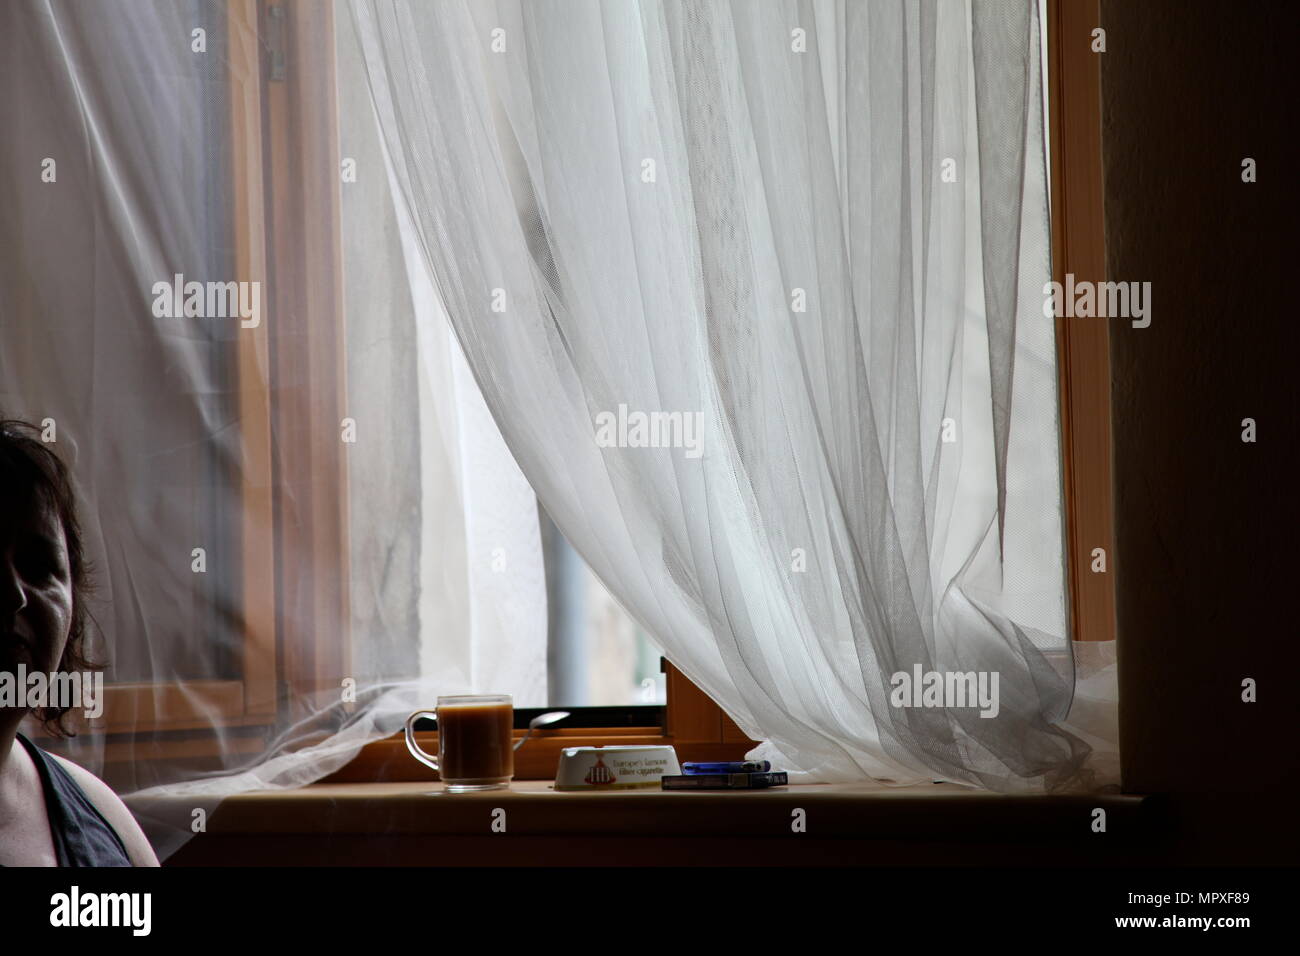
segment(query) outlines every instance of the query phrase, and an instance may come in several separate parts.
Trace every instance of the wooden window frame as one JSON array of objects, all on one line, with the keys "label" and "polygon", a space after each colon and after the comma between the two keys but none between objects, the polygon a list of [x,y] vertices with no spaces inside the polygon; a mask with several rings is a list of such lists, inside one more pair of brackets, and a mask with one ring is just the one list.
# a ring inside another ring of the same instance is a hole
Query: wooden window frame
[{"label": "wooden window frame", "polygon": [[[104,737],[105,777],[113,778],[122,764],[155,756],[210,758],[233,749],[252,754],[264,749],[284,698],[299,706],[289,719],[305,717],[314,698],[339,696],[338,677],[349,654],[347,460],[339,435],[346,392],[341,232],[341,184],[334,158],[339,153],[334,72],[333,4],[273,0],[230,0],[226,8],[231,182],[235,280],[257,282],[268,292],[267,312],[260,326],[240,329],[235,343],[241,444],[241,582],[244,637],[238,679],[106,684],[103,716],[80,727],[79,735]],[[295,630],[290,640],[280,610],[287,592],[298,597],[289,617]],[[295,491],[292,510],[275,493],[285,483]],[[295,70],[275,70],[290,55],[298,58]]]},{"label": "wooden window frame", "polygon": [[[244,635],[240,678],[159,682],[124,682],[105,685],[103,715],[78,727],[79,736],[104,736],[104,762],[110,768],[139,758],[142,752],[193,757],[215,756],[223,747],[210,731],[212,715],[219,715],[223,729],[266,725],[274,717],[278,675],[276,662],[274,561],[270,402],[265,370],[269,367],[268,326],[264,321],[258,328],[238,331],[235,362],[239,381],[238,404],[242,444],[241,525],[240,529]],[[261,74],[256,0],[230,0],[226,15],[231,81],[227,84],[231,140],[229,174],[236,203],[231,212],[236,280],[260,282],[267,289],[267,257],[263,229],[254,227],[263,217],[262,98],[258,83],[237,83],[235,77],[258,78]],[[58,745],[44,727],[32,731]]]},{"label": "wooden window frame", "polygon": [[[1108,324],[1103,318],[1057,318],[1063,469],[1069,584],[1071,634],[1077,641],[1110,641],[1116,639],[1113,492],[1111,461],[1111,392]],[[1080,280],[1099,282],[1106,280],[1101,143],[1100,55],[1092,51],[1092,31],[1100,26],[1099,0],[1047,0],[1047,35],[1053,280],[1063,283],[1068,273]],[[1093,572],[1093,550],[1104,549],[1106,571]]]}]

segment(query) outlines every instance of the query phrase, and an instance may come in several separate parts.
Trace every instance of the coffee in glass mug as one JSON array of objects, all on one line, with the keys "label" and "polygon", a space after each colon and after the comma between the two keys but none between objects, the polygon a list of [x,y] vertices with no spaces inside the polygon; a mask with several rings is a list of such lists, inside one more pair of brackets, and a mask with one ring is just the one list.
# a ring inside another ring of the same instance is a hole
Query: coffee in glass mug
[{"label": "coffee in glass mug", "polygon": [[[511,695],[438,696],[436,711],[417,711],[406,721],[406,740],[408,748],[414,757],[438,772],[449,791],[461,792],[507,788],[513,774],[513,708]],[[422,750],[414,739],[414,723],[422,717],[432,717],[437,721],[439,737],[438,755],[436,759]]]}]

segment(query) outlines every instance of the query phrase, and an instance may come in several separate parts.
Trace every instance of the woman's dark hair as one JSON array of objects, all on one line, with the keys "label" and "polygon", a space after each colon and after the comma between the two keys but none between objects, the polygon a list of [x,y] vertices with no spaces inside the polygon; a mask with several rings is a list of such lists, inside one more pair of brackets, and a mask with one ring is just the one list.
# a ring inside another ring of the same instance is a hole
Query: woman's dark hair
[{"label": "woman's dark hair", "polygon": [[[72,590],[72,613],[70,629],[57,669],[61,673],[97,669],[103,666],[89,658],[87,646],[87,621],[94,621],[87,608],[87,599],[93,590],[92,569],[85,556],[73,482],[69,470],[42,437],[41,429],[27,422],[0,418],[0,500],[13,509],[51,508],[59,519],[65,536]],[[63,719],[70,707],[46,707],[34,709],[32,713],[55,736],[67,737],[75,735],[64,727]]]}]

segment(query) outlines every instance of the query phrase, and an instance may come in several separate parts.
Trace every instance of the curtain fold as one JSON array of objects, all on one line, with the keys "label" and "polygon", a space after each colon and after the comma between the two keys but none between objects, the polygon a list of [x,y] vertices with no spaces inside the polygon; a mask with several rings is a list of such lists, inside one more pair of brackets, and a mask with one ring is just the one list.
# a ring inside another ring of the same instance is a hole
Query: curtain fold
[{"label": "curtain fold", "polygon": [[[957,781],[1001,791],[1085,785],[1089,744],[1065,726],[1075,676],[1065,602],[1054,330],[1040,309],[1049,263],[1038,9],[1033,2],[524,2],[414,4],[393,0],[351,0],[375,105],[395,179],[462,348],[506,441],[557,525],[681,669],[724,707],[767,756],[805,780]],[[901,676],[997,679],[997,707],[934,706],[902,692]]]}]

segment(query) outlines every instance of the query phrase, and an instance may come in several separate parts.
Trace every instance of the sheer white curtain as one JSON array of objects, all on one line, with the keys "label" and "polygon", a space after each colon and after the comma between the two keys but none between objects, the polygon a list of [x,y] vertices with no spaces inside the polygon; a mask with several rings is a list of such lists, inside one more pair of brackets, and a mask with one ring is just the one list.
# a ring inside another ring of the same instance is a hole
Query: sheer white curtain
[{"label": "sheer white curtain", "polygon": [[[254,21],[237,25],[225,0],[109,0],[93,3],[25,0],[0,5],[0,56],[5,78],[0,123],[0,412],[53,427],[49,434],[81,485],[87,551],[97,568],[93,655],[108,662],[109,701],[102,722],[64,743],[23,728],[42,747],[66,754],[106,778],[142,817],[162,858],[192,833],[193,812],[236,790],[308,784],[345,764],[366,742],[399,731],[407,714],[446,693],[511,692],[519,706],[546,706],[546,601],[535,497],[493,424],[414,248],[404,250],[402,211],[393,201],[363,65],[346,8],[335,50],[340,148],[361,173],[340,185],[347,408],[359,436],[346,455],[350,620],[304,622],[297,611],[311,601],[305,556],[281,538],[273,633],[251,633],[242,589],[249,415],[273,418],[281,402],[310,403],[304,381],[274,377],[270,356],[306,347],[273,308],[276,278],[265,277],[259,328],[220,316],[157,317],[152,308],[156,281],[244,281],[233,252],[238,242],[271,245],[258,214],[239,227],[235,211],[248,205],[230,172],[233,150],[256,134],[256,109],[243,129],[232,128],[231,96],[260,89],[258,47]],[[346,647],[335,672],[319,669],[310,687],[245,655],[252,638],[278,648],[282,661],[328,646]],[[273,434],[269,488],[286,523],[311,489],[288,476],[281,434]],[[260,336],[252,383],[236,367],[242,336]],[[248,688],[270,677],[274,698],[254,714],[242,711]],[[290,216],[294,207],[269,185],[264,206]],[[267,398],[250,412],[244,393],[252,384]],[[304,159],[339,169],[339,156]],[[194,548],[203,548],[205,568],[196,572]]]},{"label": "sheer white curtain", "polygon": [[[1038,11],[1032,0],[993,2],[437,2],[351,0],[392,171],[468,361],[510,448],[558,526],[673,660],[762,744],[756,751],[805,780],[959,781],[1002,791],[1084,784],[1089,743],[1064,726],[1075,682],[1065,603],[1054,336],[1040,306],[1049,265]],[[895,706],[895,673],[997,675],[997,715],[969,707]],[[669,412],[701,432],[637,432],[635,416]]]}]

